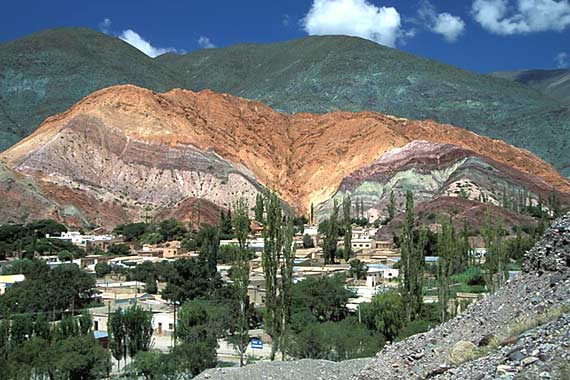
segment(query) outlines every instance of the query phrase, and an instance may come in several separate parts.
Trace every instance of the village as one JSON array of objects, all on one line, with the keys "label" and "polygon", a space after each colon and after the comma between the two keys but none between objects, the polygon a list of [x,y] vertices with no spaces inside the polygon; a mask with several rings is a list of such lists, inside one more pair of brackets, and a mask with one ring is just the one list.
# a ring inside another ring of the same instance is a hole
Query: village
[{"label": "village", "polygon": [[[186,249],[181,240],[170,240],[155,244],[142,244],[127,239],[122,235],[99,230],[87,235],[78,231],[62,232],[58,235],[46,234],[45,238],[69,243],[88,254],[76,258],[64,255],[42,255],[37,257],[53,268],[68,264],[75,264],[84,271],[97,276],[95,294],[98,306],[89,309],[93,322],[94,336],[104,347],[108,346],[109,335],[108,326],[109,316],[119,309],[137,305],[152,313],[153,348],[168,353],[176,344],[176,327],[178,303],[163,299],[161,293],[167,283],[157,281],[156,289],[150,290],[148,282],[131,280],[122,271],[142,266],[199,257],[199,251]],[[323,238],[317,225],[306,223],[295,233],[293,242],[295,250],[293,273],[293,284],[308,278],[330,277],[336,275],[343,275],[345,287],[353,294],[346,305],[349,313],[360,315],[360,304],[370,303],[375,295],[391,290],[398,290],[400,251],[393,241],[377,239],[379,227],[351,225],[351,258],[328,264],[323,252]],[[249,264],[249,285],[247,291],[249,300],[257,310],[265,307],[266,283],[262,266],[262,254],[264,250],[263,225],[253,219],[250,223],[247,246],[252,255]],[[250,340],[249,353],[251,360],[269,359],[271,352],[271,338],[261,327],[249,331]],[[239,360],[239,354],[231,343],[223,338],[218,341],[217,354],[219,358],[230,362]],[[23,274],[0,276],[0,295],[15,284],[26,280]],[[484,293],[458,292],[456,302],[463,305],[483,297]],[[471,238],[472,255],[484,259],[486,249],[482,239]],[[217,262],[217,270],[224,282],[230,283],[231,262],[222,263]],[[238,240],[234,238],[219,241],[220,248],[238,246]],[[438,303],[438,295],[425,295],[424,303]],[[437,263],[438,257],[427,255],[424,259],[427,266]],[[337,244],[340,250],[345,250],[343,237],[339,237]],[[16,257],[9,258],[0,264],[7,267]]]}]

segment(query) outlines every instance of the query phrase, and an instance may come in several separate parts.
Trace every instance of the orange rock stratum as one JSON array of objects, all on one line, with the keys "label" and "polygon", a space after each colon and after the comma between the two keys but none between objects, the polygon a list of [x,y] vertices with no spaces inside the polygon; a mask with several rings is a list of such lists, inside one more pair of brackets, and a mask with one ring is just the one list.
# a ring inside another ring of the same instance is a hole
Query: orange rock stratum
[{"label": "orange rock stratum", "polygon": [[[203,151],[212,150],[219,156],[252,173],[261,184],[275,188],[283,198],[300,210],[306,211],[311,202],[317,204],[330,198],[346,176],[379,158],[385,152],[404,146],[414,140],[448,143],[473,151],[477,154],[539,178],[562,192],[570,192],[570,182],[547,163],[528,151],[448,125],[443,125],[430,121],[413,121],[371,112],[337,112],[326,114],[282,114],[260,103],[210,91],[195,92],[177,89],[161,94],[130,85],[120,85],[100,90],[83,99],[66,112],[48,118],[35,133],[3,153],[0,158],[12,169],[24,173],[40,175],[48,179],[58,175],[58,165],[39,168],[34,164],[40,158],[45,161],[57,160],[48,148],[52,144],[63,144],[65,130],[76,129],[90,136],[86,145],[72,146],[71,140],[57,151],[59,155],[69,155],[72,164],[87,171],[91,162],[81,157],[94,149],[94,142],[110,145],[110,136],[115,136],[112,143],[125,145],[117,157],[124,158],[121,154],[129,154],[128,145],[136,142],[149,147],[149,151],[190,146]],[[135,160],[151,166],[155,163],[152,155],[145,154]],[[107,183],[114,178],[106,178]]]}]

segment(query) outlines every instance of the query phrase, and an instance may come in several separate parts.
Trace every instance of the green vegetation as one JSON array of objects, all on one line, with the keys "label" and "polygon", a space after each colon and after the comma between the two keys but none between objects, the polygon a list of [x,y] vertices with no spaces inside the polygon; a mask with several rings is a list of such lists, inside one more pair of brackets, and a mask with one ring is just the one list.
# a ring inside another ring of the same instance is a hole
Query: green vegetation
[{"label": "green vegetation", "polygon": [[105,377],[110,371],[110,354],[100,346],[94,338],[91,331],[91,318],[87,313],[77,318],[68,316],[57,324],[50,325],[47,320],[39,314],[16,315],[10,320],[0,320],[0,363],[2,370],[0,374],[0,379],[9,380],[39,378],[96,380]]},{"label": "green vegetation", "polygon": [[343,198],[343,214],[344,236],[344,244],[343,253],[344,259],[347,263],[352,254],[352,247],[351,243],[352,239],[352,231],[351,208],[351,200],[349,194]]},{"label": "green vegetation", "polygon": [[425,231],[416,229],[414,225],[414,203],[412,191],[408,191],[406,195],[406,222],[400,235],[401,262],[400,267],[400,291],[404,300],[406,319],[410,321],[418,318],[421,313],[421,309],[423,304],[423,274],[425,262],[424,261],[424,250],[426,246],[427,240]]},{"label": "green vegetation", "polygon": [[240,356],[240,366],[244,366],[244,358],[249,342],[249,321],[247,307],[249,303],[248,292],[250,269],[249,261],[250,259],[247,247],[247,240],[250,222],[248,214],[248,209],[246,201],[242,198],[236,202],[235,211],[235,216],[233,220],[233,225],[239,244],[235,258],[234,266],[232,268],[232,279],[234,282],[235,292],[239,308],[237,313],[238,317],[236,325],[236,332],[234,336],[233,343]]},{"label": "green vegetation", "polygon": [[21,273],[26,275],[26,279],[22,282],[15,284],[10,290],[0,297],[0,316],[5,317],[12,314],[29,313],[42,313],[53,319],[59,319],[66,309],[80,310],[92,301],[95,284],[94,277],[84,272],[76,264],[66,264],[58,266],[51,270],[45,263],[39,260],[25,260],[13,264],[7,271],[13,273]]}]

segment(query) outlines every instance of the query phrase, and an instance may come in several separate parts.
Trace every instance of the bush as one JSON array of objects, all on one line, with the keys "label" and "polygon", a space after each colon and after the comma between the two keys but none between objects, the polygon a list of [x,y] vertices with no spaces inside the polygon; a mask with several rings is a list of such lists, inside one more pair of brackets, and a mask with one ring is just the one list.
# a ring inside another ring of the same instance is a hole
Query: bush
[{"label": "bush", "polygon": [[104,262],[100,262],[95,265],[95,272],[97,277],[101,278],[105,276],[110,273],[111,273],[112,270],[110,265],[108,263]]},{"label": "bush", "polygon": [[303,239],[303,247],[306,249],[315,247],[314,241],[313,240],[309,234],[304,234]]}]

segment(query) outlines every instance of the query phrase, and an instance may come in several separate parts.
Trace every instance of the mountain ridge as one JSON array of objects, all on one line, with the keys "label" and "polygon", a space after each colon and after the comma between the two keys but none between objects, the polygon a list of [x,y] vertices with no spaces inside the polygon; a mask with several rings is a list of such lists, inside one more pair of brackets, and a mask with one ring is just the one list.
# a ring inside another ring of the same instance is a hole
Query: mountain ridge
[{"label": "mountain ridge", "polygon": [[468,72],[436,61],[418,57],[354,37],[332,36],[315,36],[272,44],[248,44],[220,49],[208,49],[181,56],[165,55],[152,59],[121,40],[87,29],[57,29],[36,34],[0,45],[0,132],[4,149],[32,132],[47,116],[62,112],[93,91],[112,85],[129,83],[159,91],[180,87],[196,90],[206,88],[264,102],[280,111],[321,113],[338,110],[351,111],[369,110],[411,119],[425,120],[432,119],[443,124],[452,124],[529,149],[550,162],[566,175],[570,175],[570,160],[565,153],[570,143],[570,110],[568,106],[517,83]]},{"label": "mountain ridge", "polygon": [[[128,205],[129,213],[136,216],[145,205],[152,205],[156,212],[183,202],[187,197],[202,198],[221,207],[229,207],[241,192],[251,201],[265,188],[275,188],[284,200],[300,212],[307,212],[312,202],[320,216],[326,214],[328,201],[339,196],[343,180],[383,155],[417,141],[454,145],[470,156],[488,158],[483,174],[490,170],[506,187],[532,190],[534,195],[545,197],[555,188],[560,191],[570,192],[570,181],[562,176],[550,165],[528,151],[458,128],[429,121],[415,121],[372,112],[315,114],[304,113],[292,115],[277,112],[261,103],[207,90],[199,92],[177,89],[161,93],[130,85],[120,85],[97,91],[62,113],[48,118],[37,131],[0,155],[0,159],[11,170],[40,182],[74,190],[104,201]],[[399,192],[404,192],[416,174],[427,171],[427,175],[438,176],[425,161],[405,169],[408,174],[396,183]],[[468,169],[455,180],[440,183],[444,187],[432,196],[439,196],[439,191],[464,181],[463,177],[473,178],[475,171]],[[487,189],[498,184],[488,181],[476,181]],[[384,199],[388,188],[381,187],[376,195]],[[435,164],[438,170],[448,170],[446,164]],[[366,200],[366,207],[371,210],[378,206]],[[427,154],[426,161],[440,159]],[[374,177],[366,177],[366,181],[375,181]],[[411,149],[412,156],[420,151]],[[398,174],[404,169],[395,168]],[[87,205],[74,206],[79,209]]]}]

